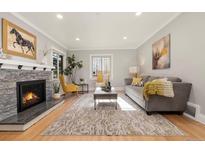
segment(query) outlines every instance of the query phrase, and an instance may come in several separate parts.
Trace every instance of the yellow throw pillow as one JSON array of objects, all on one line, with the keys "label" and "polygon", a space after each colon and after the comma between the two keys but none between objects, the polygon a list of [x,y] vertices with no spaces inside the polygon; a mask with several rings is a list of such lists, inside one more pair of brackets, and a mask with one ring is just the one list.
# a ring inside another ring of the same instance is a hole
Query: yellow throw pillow
[{"label": "yellow throw pillow", "polygon": [[136,86],[140,86],[141,84],[142,78],[140,77],[133,77],[132,84],[132,85]]},{"label": "yellow throw pillow", "polygon": [[102,72],[98,72],[97,77],[97,82],[103,82],[103,73]]}]

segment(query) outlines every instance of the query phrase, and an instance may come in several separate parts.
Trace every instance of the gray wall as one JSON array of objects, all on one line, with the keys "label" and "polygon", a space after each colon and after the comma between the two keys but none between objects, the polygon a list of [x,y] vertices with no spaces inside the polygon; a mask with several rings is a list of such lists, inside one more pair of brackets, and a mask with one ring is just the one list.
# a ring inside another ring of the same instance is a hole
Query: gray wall
[{"label": "gray wall", "polygon": [[[37,58],[36,60],[32,60],[25,58],[18,57],[14,56],[11,56],[11,59],[30,62],[36,63],[40,63],[42,61],[43,55],[42,50],[44,50],[46,46],[47,49],[54,48],[58,49],[59,50],[63,50],[61,51],[66,52],[66,50],[62,47],[57,44],[51,40],[50,40],[39,32],[35,30],[31,27],[20,20],[14,16],[10,13],[0,13],[0,21],[1,19],[0,26],[0,47],[2,47],[2,18],[4,18],[17,25],[21,27],[27,31],[35,35],[36,35],[37,39]],[[47,56],[48,60],[48,64],[52,64],[50,59],[50,55],[48,54]]]},{"label": "gray wall", "polygon": [[[205,68],[204,70],[205,62],[205,19],[205,13],[184,13],[181,15],[171,23],[161,30],[149,40],[139,48],[137,50],[139,56],[138,56],[137,60],[139,65],[141,65],[141,70],[144,74],[159,75],[169,75],[178,76],[183,79],[184,82],[189,82],[193,84],[192,92],[191,93],[190,102],[195,103],[200,105],[201,109],[201,113],[205,114],[205,96],[204,92],[205,82]],[[171,34],[171,68],[163,70],[152,70],[152,43],[158,40],[169,33]]]},{"label": "gray wall", "polygon": [[82,69],[77,72],[76,80],[79,81],[79,78],[84,78],[89,83],[91,88],[93,88],[95,84],[95,81],[91,80],[90,79],[90,55],[93,54],[112,54],[113,56],[113,80],[111,81],[112,85],[118,87],[122,87],[124,84],[124,78],[128,77],[129,75],[129,74],[128,70],[130,66],[136,65],[136,59],[137,57],[136,50],[131,50],[125,49],[127,50],[102,50],[84,51],[77,51],[69,52],[69,54],[74,54],[78,60],[82,60],[84,65]]}]

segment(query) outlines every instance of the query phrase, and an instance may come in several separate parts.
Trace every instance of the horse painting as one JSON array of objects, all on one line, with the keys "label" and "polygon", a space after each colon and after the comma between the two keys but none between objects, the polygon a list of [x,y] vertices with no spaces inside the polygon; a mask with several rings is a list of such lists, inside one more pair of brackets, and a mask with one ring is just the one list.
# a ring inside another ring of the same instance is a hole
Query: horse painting
[{"label": "horse painting", "polygon": [[[34,46],[32,42],[23,38],[21,34],[14,28],[12,28],[10,32],[10,34],[14,34],[16,38],[14,42],[13,43],[13,47],[16,48],[15,44],[16,46],[16,44],[20,46],[22,50],[23,54],[24,52],[29,53],[27,52],[31,51],[32,55],[35,55],[35,50]],[[24,48],[22,47],[27,47],[27,49],[28,50],[24,51]]]},{"label": "horse painting", "polygon": [[27,31],[11,22],[6,19],[3,19],[3,27],[2,31],[3,35],[3,43],[2,41],[3,49],[4,53],[7,54],[14,56],[20,56],[18,57],[28,58],[34,60],[36,59],[37,52],[36,49],[37,49],[36,44],[37,40],[36,36]]}]

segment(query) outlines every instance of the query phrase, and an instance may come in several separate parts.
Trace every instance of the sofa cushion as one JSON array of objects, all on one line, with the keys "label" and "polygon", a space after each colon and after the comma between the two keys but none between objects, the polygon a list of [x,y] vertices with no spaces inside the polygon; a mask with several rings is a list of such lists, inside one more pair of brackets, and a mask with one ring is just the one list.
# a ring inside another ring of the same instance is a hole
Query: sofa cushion
[{"label": "sofa cushion", "polygon": [[141,75],[143,83],[146,83],[149,79],[150,76],[148,75]]},{"label": "sofa cushion", "polygon": [[166,77],[168,81],[175,82],[182,82],[182,80],[180,78],[176,77]]},{"label": "sofa cushion", "polygon": [[131,85],[132,81],[132,78],[126,78],[125,80],[124,78],[125,85]]},{"label": "sofa cushion", "polygon": [[139,98],[139,99],[144,100],[143,95],[143,87],[141,87],[129,85],[130,86],[126,86],[126,88],[127,88],[131,91],[133,91],[131,92]]},{"label": "sofa cushion", "polygon": [[173,77],[159,76],[150,76],[148,80],[148,81],[152,81],[156,79],[167,78],[168,81],[175,82],[181,82],[183,81],[179,78],[177,77]]},{"label": "sofa cushion", "polygon": [[150,76],[148,79],[148,81],[152,81],[158,79],[163,77],[154,76]]}]

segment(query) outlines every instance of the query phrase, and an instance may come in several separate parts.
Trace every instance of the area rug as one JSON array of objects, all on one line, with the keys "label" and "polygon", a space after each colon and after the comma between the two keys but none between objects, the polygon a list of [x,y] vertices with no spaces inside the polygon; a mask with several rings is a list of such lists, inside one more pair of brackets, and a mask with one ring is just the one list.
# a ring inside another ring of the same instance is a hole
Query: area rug
[{"label": "area rug", "polygon": [[129,98],[123,94],[118,95],[118,108],[119,109],[115,110],[115,104],[106,100],[99,102],[97,106],[97,110],[94,110],[94,102],[92,94],[85,94],[80,97],[73,105],[73,106],[66,111],[61,117],[47,128],[41,135],[106,135],[110,136],[129,135],[153,135],[172,136],[183,135],[183,132],[177,128],[177,127],[164,117],[159,114],[155,114],[148,116],[145,111],[141,108]]}]

